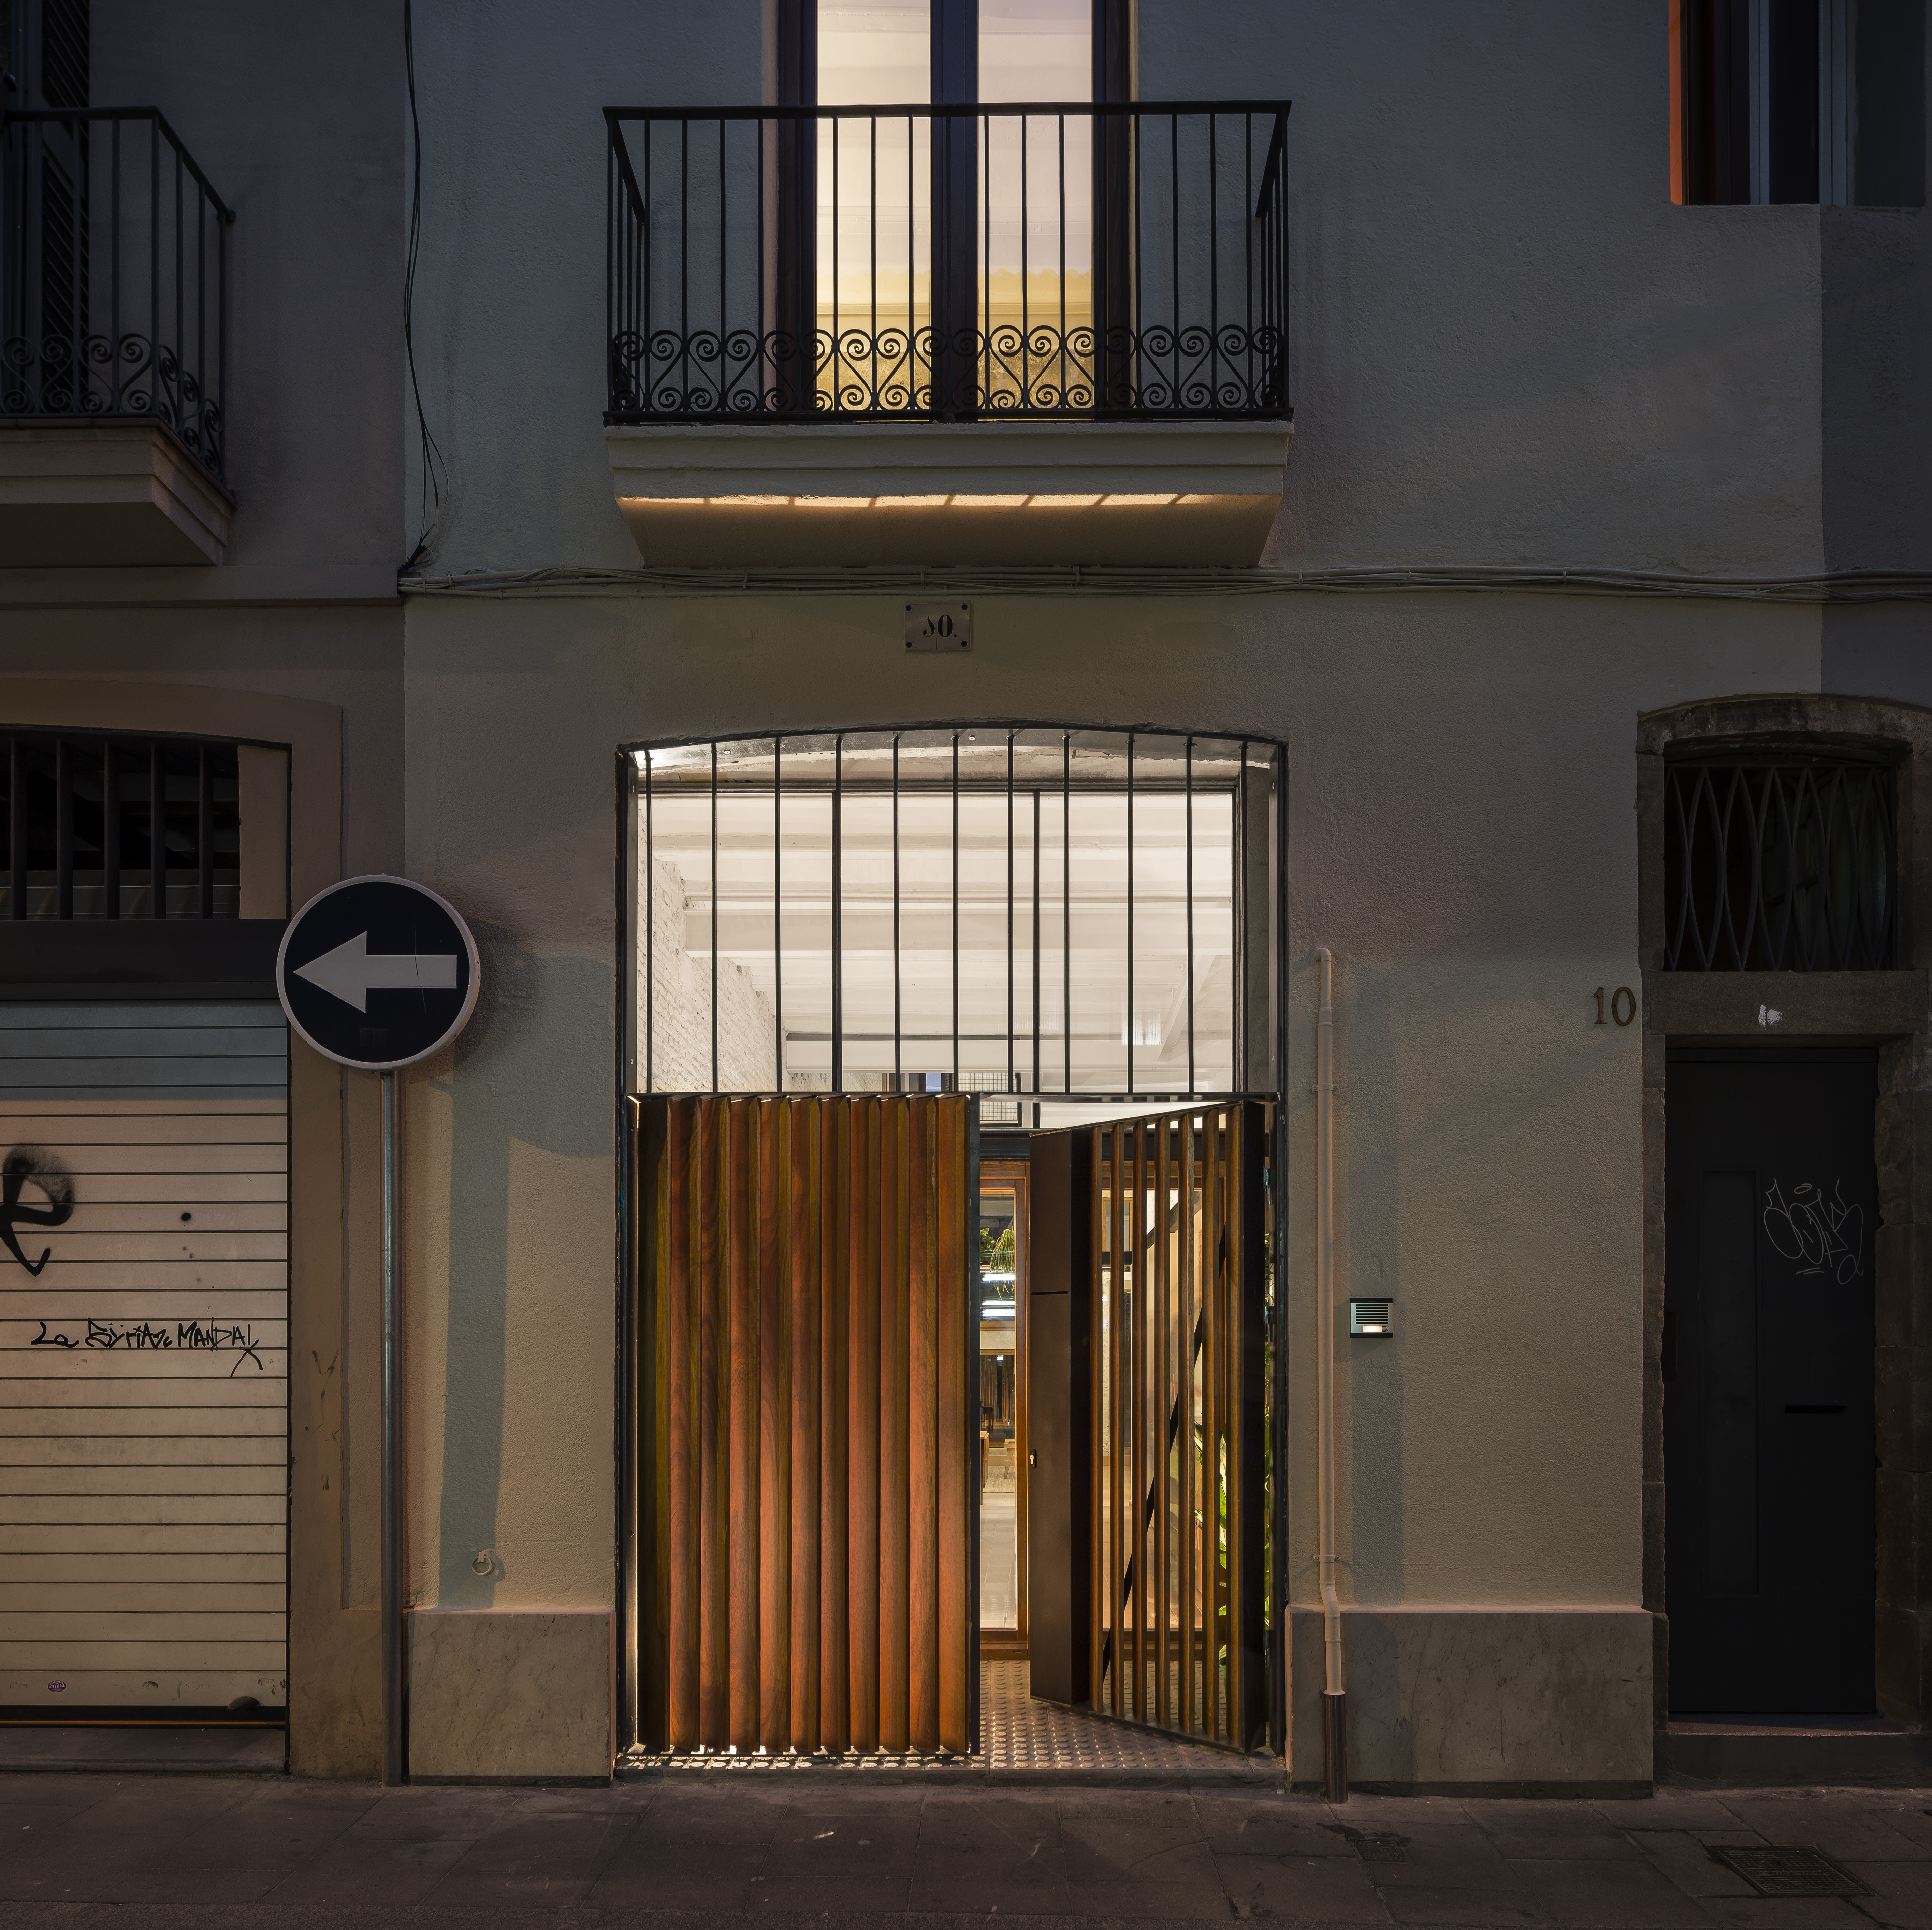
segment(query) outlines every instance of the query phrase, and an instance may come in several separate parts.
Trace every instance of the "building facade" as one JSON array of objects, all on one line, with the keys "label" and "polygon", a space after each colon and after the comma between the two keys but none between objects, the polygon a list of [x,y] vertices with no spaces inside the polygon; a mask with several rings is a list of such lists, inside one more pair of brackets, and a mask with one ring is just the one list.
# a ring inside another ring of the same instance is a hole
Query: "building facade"
[{"label": "building facade", "polygon": [[982,1667],[1025,1662],[1028,1690],[1324,1772],[1324,1699],[1345,1690],[1348,1773],[1384,1788],[1644,1793],[1667,1719],[1785,1712],[1923,1728],[1932,1691],[1932,1063],[1927,1040],[1932,734],[1923,6],[1358,8],[1106,0],[526,8],[350,0],[296,23],[212,1],[171,14],[14,1],[0,532],[11,873],[0,950],[10,1175],[1,1648],[10,1712],[222,1711],[286,1725],[298,1773],[368,1775],[383,1763],[381,1157],[376,1085],[286,1036],[272,992],[283,921],[325,884],[394,872],[440,892],[476,934],[483,990],[454,1048],[404,1073],[399,1457],[410,1774],[599,1777],[634,1749],[970,1750]]}]

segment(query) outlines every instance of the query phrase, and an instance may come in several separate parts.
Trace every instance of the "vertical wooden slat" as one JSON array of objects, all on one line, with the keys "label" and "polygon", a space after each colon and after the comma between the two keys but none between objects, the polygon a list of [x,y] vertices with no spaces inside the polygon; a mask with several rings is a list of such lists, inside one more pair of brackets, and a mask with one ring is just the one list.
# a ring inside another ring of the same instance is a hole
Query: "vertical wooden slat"
[{"label": "vertical wooden slat", "polygon": [[1125,1128],[1117,1123],[1111,1132],[1111,1264],[1110,1427],[1112,1459],[1112,1546],[1108,1588],[1112,1621],[1111,1695],[1113,1713],[1118,1717],[1130,1712],[1125,1691],[1127,1661],[1126,1571],[1131,1551],[1126,1511],[1128,1490],[1125,1419],[1130,1345],[1126,1331],[1129,1316],[1126,1293]]},{"label": "vertical wooden slat", "polygon": [[756,1266],[758,1194],[752,1182],[755,1110],[743,1102],[724,1101],[721,1126],[729,1146],[728,1227],[728,1362],[730,1738],[732,1745],[748,1754],[758,1745],[760,1720],[759,1625],[760,1379]]},{"label": "vertical wooden slat", "polygon": [[1090,1145],[1089,1258],[1091,1300],[1097,1326],[1092,1348],[1090,1464],[1093,1567],[1090,1592],[1090,1700],[1096,1709],[1103,1706],[1106,1631],[1112,1625],[1108,1594],[1110,1568],[1108,1461],[1111,1421],[1108,1407],[1107,1336],[1110,1332],[1103,1249],[1104,1137],[1100,1128],[1091,1128]]},{"label": "vertical wooden slat", "polygon": [[1216,1258],[1216,1430],[1214,1440],[1216,1535],[1217,1734],[1228,1740],[1232,1706],[1228,1696],[1233,1637],[1231,1583],[1233,1544],[1228,1532],[1229,1451],[1232,1418],[1229,1307],[1233,1244],[1238,1223],[1232,1210],[1232,1109],[1221,1113],[1217,1134],[1216,1200],[1219,1217]]},{"label": "vertical wooden slat", "polygon": [[722,1213],[728,1195],[724,1166],[729,1149],[721,1143],[719,1111],[716,1104],[700,1100],[694,1106],[699,1127],[698,1169],[694,1176],[698,1214],[698,1253],[694,1285],[698,1340],[698,1437],[700,1489],[700,1585],[699,1647],[700,1739],[709,1746],[721,1746],[728,1735],[729,1568],[726,1433],[729,1400],[720,1403],[726,1344],[722,1325]]},{"label": "vertical wooden slat", "polygon": [[[931,1754],[939,1748],[939,1650],[938,1447],[939,1400],[937,1308],[948,1241],[946,1220],[948,1196],[953,1193],[949,1115],[957,1104],[943,1100],[888,1102],[895,1114],[915,1106],[929,1115],[924,1148],[915,1169],[904,1154],[896,1154],[894,1179],[905,1171],[920,1196],[929,1197],[922,1236],[914,1237],[907,1286],[908,1508],[908,1734],[911,1749]],[[898,1213],[917,1228],[920,1210],[908,1200]]]},{"label": "vertical wooden slat", "polygon": [[658,1198],[665,1267],[658,1285],[664,1307],[661,1319],[666,1367],[664,1424],[665,1435],[665,1591],[668,1599],[666,1745],[674,1749],[689,1749],[699,1741],[700,1507],[697,1444],[698,1355],[693,1257],[698,1191],[694,1183],[695,1121],[690,1101],[672,1101],[667,1108],[664,1174]]},{"label": "vertical wooden slat", "polygon": [[812,1102],[790,1099],[782,1103],[785,1254],[790,1337],[790,1691],[788,1741],[794,1748],[808,1754],[819,1748],[820,1444],[822,1317],[820,1293],[821,1250],[818,1199],[820,1150]]},{"label": "vertical wooden slat", "polygon": [[746,1107],[755,1133],[757,1222],[755,1228],[759,1374],[758,1430],[763,1448],[758,1469],[760,1746],[774,1752],[784,1749],[790,1739],[792,1454],[791,1367],[788,1260],[788,1199],[781,1100],[763,1098]]},{"label": "vertical wooden slat", "polygon": [[1112,1302],[1112,1208],[1108,1160],[1112,1137],[1106,1128],[1094,1129],[1095,1299],[1100,1328],[1096,1336],[1095,1415],[1096,1541],[1100,1556],[1095,1593],[1099,1639],[1094,1643],[1095,1706],[1112,1709],[1118,1659],[1118,1631],[1113,1601],[1119,1577],[1114,1542],[1115,1520],[1114,1483],[1115,1436],[1113,1411],[1117,1380],[1114,1370],[1114,1343],[1117,1328]]},{"label": "vertical wooden slat", "polygon": [[1222,1208],[1222,1115],[1212,1112],[1207,1115],[1204,1166],[1203,1281],[1204,1331],[1202,1374],[1204,1417],[1202,1466],[1204,1659],[1202,1676],[1204,1733],[1218,1737],[1220,1727],[1220,1617],[1222,1592],[1219,1556],[1221,1491],[1219,1445],[1222,1408],[1220,1397],[1221,1246],[1223,1229]]},{"label": "vertical wooden slat", "polygon": [[1172,1282],[1169,1260],[1170,1124],[1165,1118],[1155,1122],[1154,1278],[1155,1364],[1154,1413],[1156,1510],[1154,1524],[1156,1571],[1153,1595],[1156,1617],[1155,1650],[1156,1720],[1163,1726],[1173,1726],[1174,1716],[1170,1682],[1172,1598],[1169,1580],[1170,1424],[1174,1400],[1169,1368]]},{"label": "vertical wooden slat", "polygon": [[1145,1502],[1152,1476],[1148,1439],[1148,1388],[1150,1312],[1146,1274],[1144,1138],[1138,1123],[1130,1127],[1129,1243],[1124,1251],[1131,1294],[1132,1386],[1130,1515],[1132,1537],[1130,1559],[1134,1580],[1132,1603],[1132,1714],[1142,1722],[1150,1721],[1148,1670],[1151,1632],[1148,1617],[1148,1523]]},{"label": "vertical wooden slat", "polygon": [[820,1733],[823,1747],[835,1754],[846,1751],[852,1742],[852,1673],[850,1655],[851,1439],[849,1413],[852,1337],[850,1195],[853,1118],[849,1106],[814,1100],[821,1143],[820,1213],[821,1295],[825,1315],[825,1336],[821,1358],[821,1417],[824,1433],[821,1466]]},{"label": "vertical wooden slat", "polygon": [[1225,1736],[1230,1740],[1238,1721],[1239,1676],[1239,1632],[1234,1622],[1233,1586],[1239,1542],[1238,1497],[1234,1432],[1238,1359],[1234,1346],[1233,1297],[1237,1242],[1241,1222],[1238,1154],[1240,1108],[1232,1106],[1226,1111],[1223,1139],[1226,1255],[1221,1281],[1222,1391],[1223,1421],[1222,1487],[1226,1524],[1224,1558],[1222,1568],[1223,1598],[1226,1604],[1224,1677],[1226,1697]]},{"label": "vertical wooden slat", "polygon": [[907,1750],[909,1646],[909,1548],[908,1286],[929,1268],[930,1200],[927,1133],[930,1101],[899,1100],[866,1103],[878,1124],[877,1179],[879,1320],[878,1406],[880,1418],[878,1529],[878,1747],[896,1754]]},{"label": "vertical wooden slat", "polygon": [[1177,1283],[1180,1420],[1177,1475],[1180,1691],[1176,1726],[1185,1733],[1194,1731],[1196,1712],[1195,1676],[1198,1622],[1195,1529],[1196,1445],[1195,1356],[1194,1352],[1196,1258],[1198,1220],[1195,1204],[1195,1136],[1193,1115],[1183,1115],[1179,1129],[1179,1277]]},{"label": "vertical wooden slat", "polygon": [[850,1365],[848,1402],[850,1466],[848,1529],[849,1554],[848,1645],[852,1746],[866,1751],[878,1747],[880,1731],[880,1322],[878,1209],[878,1110],[875,1103],[858,1100],[851,1106],[848,1215]]},{"label": "vertical wooden slat", "polygon": [[938,1253],[934,1298],[937,1433],[938,1741],[940,1747],[963,1753],[976,1749],[978,1739],[970,1730],[977,1661],[970,1637],[974,1620],[968,1547],[968,1510],[976,1500],[970,1476],[975,1411],[968,1393],[969,1376],[977,1367],[975,1244],[976,1207],[968,1182],[968,1102],[957,1097],[941,1103],[946,1132],[939,1161]]}]

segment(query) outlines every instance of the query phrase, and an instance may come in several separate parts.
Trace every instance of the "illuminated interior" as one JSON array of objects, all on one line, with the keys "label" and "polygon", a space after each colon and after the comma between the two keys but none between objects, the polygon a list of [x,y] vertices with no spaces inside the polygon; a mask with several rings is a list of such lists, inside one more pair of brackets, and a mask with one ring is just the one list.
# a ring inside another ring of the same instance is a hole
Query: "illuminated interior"
[{"label": "illuminated interior", "polygon": [[[638,752],[636,1079],[641,1090],[813,1091],[958,1090],[982,1093],[982,1123],[1031,1127],[1070,1124],[1136,1109],[1125,1096],[1235,1090],[1235,876],[1242,754],[1237,743],[1142,734],[1130,745],[1124,734],[1022,731],[1006,731],[962,729],[956,794],[950,731],[904,732],[884,734],[784,740],[775,770],[772,740],[737,740],[711,745]],[[1250,818],[1270,790],[1269,752],[1252,746],[1246,767]]]},{"label": "illuminated interior", "polygon": [[[921,335],[932,326],[932,124],[887,118],[821,122],[818,133],[816,257],[817,325],[826,349],[818,386],[823,407],[851,388],[903,407],[930,371]],[[990,119],[975,136],[977,182],[974,255],[982,390],[997,395],[1003,370],[1037,383],[1076,387],[1090,378],[1091,353],[1081,334],[1092,322],[1092,122],[1087,118],[1028,116]],[[922,104],[932,101],[931,0],[822,0],[818,17],[818,103],[824,107]],[[1091,0],[980,0],[979,98],[982,102],[1080,101],[1091,99]]]}]

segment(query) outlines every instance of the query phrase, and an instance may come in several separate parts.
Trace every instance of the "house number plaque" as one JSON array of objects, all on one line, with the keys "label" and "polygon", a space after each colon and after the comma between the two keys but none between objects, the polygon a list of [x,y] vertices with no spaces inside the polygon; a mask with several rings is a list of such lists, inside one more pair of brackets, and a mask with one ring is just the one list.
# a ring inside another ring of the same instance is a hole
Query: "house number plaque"
[{"label": "house number plaque", "polygon": [[951,653],[971,649],[973,608],[970,602],[908,603],[904,605],[904,641],[907,651]]}]

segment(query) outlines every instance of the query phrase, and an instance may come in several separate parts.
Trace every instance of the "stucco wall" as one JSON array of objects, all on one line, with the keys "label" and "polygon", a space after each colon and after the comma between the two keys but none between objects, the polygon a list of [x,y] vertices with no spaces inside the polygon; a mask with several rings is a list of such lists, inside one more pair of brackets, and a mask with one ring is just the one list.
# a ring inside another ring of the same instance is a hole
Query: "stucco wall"
[{"label": "stucco wall", "polygon": [[[1638,712],[1705,691],[1815,689],[1820,653],[1818,611],[1600,599],[1432,598],[983,600],[971,656],[907,659],[890,599],[633,599],[538,603],[423,599],[409,610],[410,867],[491,933],[484,1004],[454,1056],[420,1081],[424,1178],[415,1200],[421,1588],[441,1606],[599,1607],[610,1600],[616,956],[612,749],[650,736],[1010,714],[1252,729],[1291,744],[1291,1335],[1304,1333],[1313,1223],[1309,1153],[1314,944],[1338,952],[1341,1286],[1396,1295],[1401,1337],[1355,1347],[1342,1376],[1340,1416],[1346,1592],[1364,1602],[1634,1606],[1640,1598],[1639,1031],[1594,1030],[1593,988],[1636,983],[1634,728]],[[1291,1586],[1310,1592],[1313,1400],[1298,1357]],[[473,1550],[488,1546],[501,1572],[472,1576]]]},{"label": "stucco wall", "polygon": [[555,11],[506,0],[422,0],[414,11],[424,146],[424,219],[416,336],[427,405],[450,463],[451,487],[443,536],[426,569],[519,566],[525,559],[583,566],[634,567],[638,554],[616,510],[600,438],[607,369],[604,347],[607,105],[738,104],[763,98],[764,33],[761,0],[693,0],[676,5],[590,0],[571,8],[565,32]]},{"label": "stucco wall", "polygon": [[[1418,8],[1392,0],[1343,8],[1271,0],[1144,0],[1138,11],[1142,98],[1288,98],[1295,443],[1270,559],[1304,564],[1547,562],[1714,572],[1801,573],[1824,566],[1822,249],[1817,209],[1678,208],[1669,203],[1666,23],[1650,0],[1556,9],[1529,0]],[[636,565],[613,504],[597,429],[603,403],[604,106],[724,104],[762,98],[757,0],[680,7],[582,5],[566,34],[546,15],[507,5],[429,0],[416,13],[424,133],[423,253],[417,322],[427,399],[454,479],[436,569]],[[1831,218],[1841,237],[1906,218],[1848,209]],[[1906,326],[1883,363],[1907,380]]]},{"label": "stucco wall", "polygon": [[232,209],[228,391],[229,485],[241,500],[222,582],[201,584],[206,594],[231,594],[237,573],[301,570],[316,594],[322,572],[374,569],[374,591],[404,554],[402,419],[403,92],[400,10],[385,0],[330,0],[298,8],[264,7],[250,0],[176,0],[162,11],[140,0],[93,0],[94,101],[158,105]]}]

